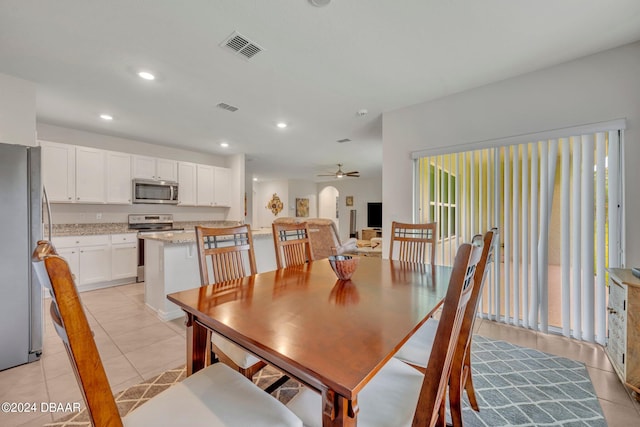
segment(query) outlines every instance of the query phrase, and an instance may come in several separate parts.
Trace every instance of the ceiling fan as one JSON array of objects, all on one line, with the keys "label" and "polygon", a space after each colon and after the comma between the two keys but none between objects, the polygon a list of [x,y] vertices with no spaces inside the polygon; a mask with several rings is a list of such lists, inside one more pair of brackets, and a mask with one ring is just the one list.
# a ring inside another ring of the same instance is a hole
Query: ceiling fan
[{"label": "ceiling fan", "polygon": [[349,177],[360,177],[360,176],[358,171],[344,172],[341,170],[342,164],[336,164],[338,165],[338,169],[335,173],[329,174],[320,174],[317,176],[331,176],[336,178]]}]

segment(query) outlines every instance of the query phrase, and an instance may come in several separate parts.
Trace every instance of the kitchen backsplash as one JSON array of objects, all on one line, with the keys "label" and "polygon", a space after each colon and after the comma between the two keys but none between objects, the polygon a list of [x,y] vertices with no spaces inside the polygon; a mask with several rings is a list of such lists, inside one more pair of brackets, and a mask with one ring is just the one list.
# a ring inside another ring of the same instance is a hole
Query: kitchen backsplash
[{"label": "kitchen backsplash", "polygon": [[[64,224],[95,224],[128,223],[128,214],[159,214],[168,213],[172,214],[175,222],[182,221],[232,221],[237,224],[237,218],[227,218],[228,208],[208,207],[190,207],[144,204],[125,205],[87,204],[64,204],[57,203],[51,204],[52,220],[53,225]],[[44,221],[47,222],[46,214]]]},{"label": "kitchen backsplash", "polygon": [[[96,223],[92,224],[54,224],[52,228],[52,237],[69,236],[97,235],[104,234],[116,234],[134,232],[128,228],[128,223]],[[237,225],[238,221],[210,221],[205,220],[201,221],[178,221],[174,222],[174,228],[183,228],[187,231],[192,231],[196,225],[202,225],[212,227],[225,227]],[[45,226],[44,235],[46,237],[48,232]]]}]

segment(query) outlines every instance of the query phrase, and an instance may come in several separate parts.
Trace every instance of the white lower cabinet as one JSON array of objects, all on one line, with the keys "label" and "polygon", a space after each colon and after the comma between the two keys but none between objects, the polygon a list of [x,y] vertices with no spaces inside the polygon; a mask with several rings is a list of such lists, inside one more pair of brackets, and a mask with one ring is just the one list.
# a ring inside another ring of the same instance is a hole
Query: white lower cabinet
[{"label": "white lower cabinet", "polygon": [[80,264],[79,263],[79,251],[77,247],[61,247],[57,245],[54,237],[53,241],[59,256],[63,257],[67,262],[72,273],[74,277],[75,282],[78,283],[79,279]]},{"label": "white lower cabinet", "polygon": [[75,278],[75,282],[79,291],[95,289],[123,283],[124,279],[135,278],[137,273],[137,236],[133,232],[128,234],[108,235],[75,236],[55,237],[52,240],[60,256],[66,259]]},{"label": "white lower cabinet", "polygon": [[110,280],[110,247],[108,243],[89,246],[83,246],[79,248],[79,263],[80,267],[79,284],[81,286]]},{"label": "white lower cabinet", "polygon": [[125,234],[111,235],[111,280],[123,279],[136,277],[137,273],[137,252],[138,244],[137,234]]}]

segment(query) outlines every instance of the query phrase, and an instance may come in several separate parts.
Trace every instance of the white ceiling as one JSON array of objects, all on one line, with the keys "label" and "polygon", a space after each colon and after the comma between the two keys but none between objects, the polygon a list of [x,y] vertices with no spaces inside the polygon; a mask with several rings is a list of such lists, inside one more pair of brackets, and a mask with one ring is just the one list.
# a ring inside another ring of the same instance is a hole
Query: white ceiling
[{"label": "white ceiling", "polygon": [[[382,151],[382,113],[480,86],[631,42],[640,40],[640,0],[334,0],[325,8],[314,7],[306,0],[119,0],[97,1],[75,0],[1,0],[0,5],[0,72],[37,83],[37,121],[213,154],[246,153],[250,170],[261,179],[316,179],[315,174],[336,170],[335,163],[343,163],[345,171],[359,170],[364,178],[381,175]],[[236,30],[265,49],[250,61],[231,54],[218,45]],[[152,70],[159,78],[148,83],[135,76],[139,69]],[[234,114],[215,107],[221,101],[240,108]],[[104,122],[97,117],[103,112],[115,116],[113,122]],[[282,131],[274,126],[280,119],[290,124]],[[228,140],[230,147],[222,150],[218,143]],[[355,114],[361,109],[369,110],[364,118]],[[344,137],[353,142],[337,144]]]}]

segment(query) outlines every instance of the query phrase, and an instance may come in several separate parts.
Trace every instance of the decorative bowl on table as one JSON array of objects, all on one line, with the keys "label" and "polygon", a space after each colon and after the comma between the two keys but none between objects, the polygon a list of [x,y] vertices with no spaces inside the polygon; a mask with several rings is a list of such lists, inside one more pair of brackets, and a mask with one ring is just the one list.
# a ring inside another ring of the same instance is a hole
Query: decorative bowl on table
[{"label": "decorative bowl on table", "polygon": [[333,255],[328,258],[331,266],[339,280],[349,280],[355,271],[358,265],[359,261],[359,257],[352,256],[348,255]]}]

